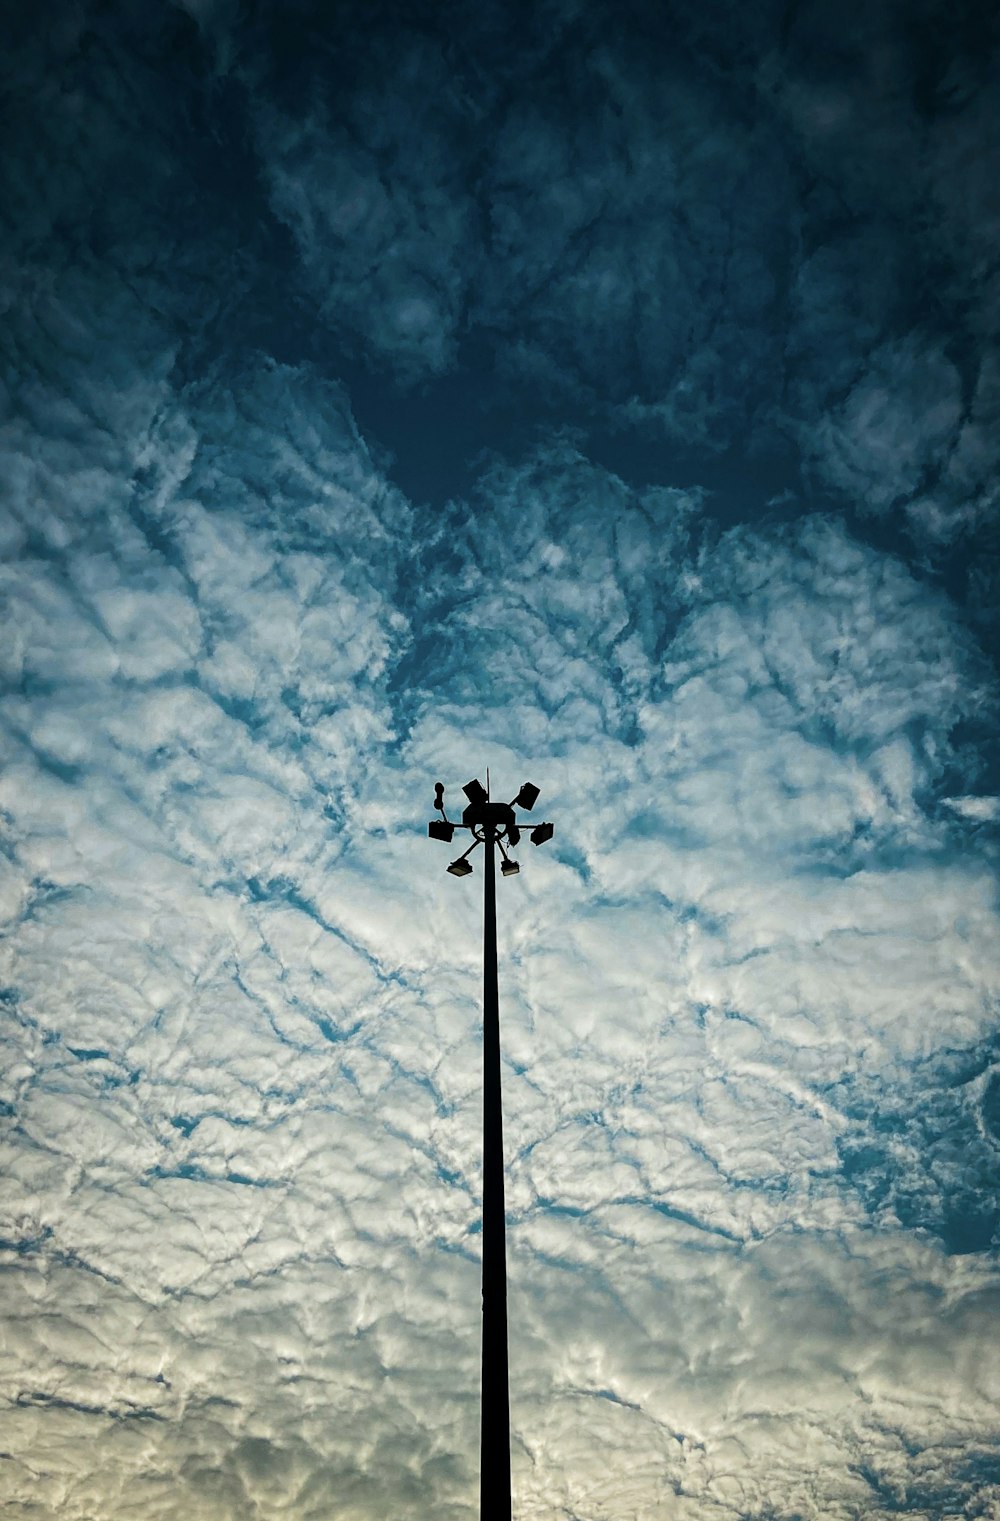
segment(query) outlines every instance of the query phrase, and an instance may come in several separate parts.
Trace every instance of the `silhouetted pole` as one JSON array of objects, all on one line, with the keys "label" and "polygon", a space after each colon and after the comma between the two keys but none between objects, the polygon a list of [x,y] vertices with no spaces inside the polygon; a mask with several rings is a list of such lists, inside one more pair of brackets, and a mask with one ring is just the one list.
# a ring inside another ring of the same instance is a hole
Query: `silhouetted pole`
[{"label": "silhouetted pole", "polygon": [[[429,823],[428,836],[450,843],[457,828],[468,829],[474,838],[468,849],[448,866],[449,873],[462,878],[473,872],[468,858],[480,844],[485,844],[483,967],[484,1082],[483,1086],[482,1365],[480,1504],[481,1521],[511,1521],[511,1488],[503,1145],[496,918],[496,851],[502,855],[501,873],[505,877],[519,874],[519,864],[507,853],[520,843],[521,833],[513,808],[532,810],[540,792],[533,784],[524,783],[513,803],[493,803],[478,779],[462,788],[469,800],[461,825],[448,820],[443,802],[444,784],[435,784],[435,807],[442,817]],[[553,824],[546,822],[531,827],[530,840],[538,846],[553,836]]]},{"label": "silhouetted pole", "polygon": [[481,1521],[511,1521],[511,1499],[504,1175],[496,916],[495,830],[487,827],[484,875],[484,944],[483,1019],[484,1023],[483,1154],[482,1380],[480,1500]]}]

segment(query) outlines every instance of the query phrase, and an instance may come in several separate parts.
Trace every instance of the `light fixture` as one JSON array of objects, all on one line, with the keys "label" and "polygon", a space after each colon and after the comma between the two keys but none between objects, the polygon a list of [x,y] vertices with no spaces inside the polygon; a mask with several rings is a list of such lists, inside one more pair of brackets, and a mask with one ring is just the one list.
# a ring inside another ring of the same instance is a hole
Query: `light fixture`
[{"label": "light fixture", "polygon": [[550,822],[543,822],[536,826],[531,830],[530,837],[532,843],[536,846],[538,846],[552,838],[554,833],[554,825]]},{"label": "light fixture", "polygon": [[531,783],[525,782],[514,800],[515,805],[521,807],[527,811],[531,811],[534,807],[540,794],[540,789]]},{"label": "light fixture", "polygon": [[462,790],[472,804],[484,803],[488,801],[488,793],[477,778],[465,784]]},{"label": "light fixture", "polygon": [[446,871],[458,877],[463,877],[472,873],[473,868],[470,862],[463,856],[451,862]]},{"label": "light fixture", "polygon": [[519,863],[509,858],[505,858],[501,864],[500,870],[503,877],[508,877],[519,873]]},{"label": "light fixture", "polygon": [[450,843],[453,838],[455,825],[449,821],[443,820],[433,820],[428,823],[428,834],[430,838]]}]

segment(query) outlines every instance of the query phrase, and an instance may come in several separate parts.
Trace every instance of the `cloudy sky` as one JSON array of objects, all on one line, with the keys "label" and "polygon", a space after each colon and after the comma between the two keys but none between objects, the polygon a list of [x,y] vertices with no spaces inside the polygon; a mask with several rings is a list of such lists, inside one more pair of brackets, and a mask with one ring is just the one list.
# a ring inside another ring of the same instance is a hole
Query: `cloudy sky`
[{"label": "cloudy sky", "polygon": [[488,766],[500,795],[534,780],[557,834],[499,894],[508,1179],[513,1483],[517,1521],[859,1521],[1000,1516],[1000,941],[997,912],[1000,376],[1000,42],[992,6],[927,0],[558,0],[260,1],[21,0],[6,17],[0,174],[2,350],[0,825],[2,1219],[0,1505],[14,1521],[474,1521],[478,1509],[480,895],[425,835],[436,779],[450,791]]}]

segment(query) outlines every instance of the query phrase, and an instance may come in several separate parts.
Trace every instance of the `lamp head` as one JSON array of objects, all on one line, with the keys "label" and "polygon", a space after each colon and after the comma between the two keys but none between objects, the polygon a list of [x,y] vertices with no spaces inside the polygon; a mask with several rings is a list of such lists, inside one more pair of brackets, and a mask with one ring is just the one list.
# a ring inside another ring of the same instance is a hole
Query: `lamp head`
[{"label": "lamp head", "polygon": [[461,857],[451,862],[447,868],[448,872],[458,877],[463,877],[472,873],[473,868],[470,862],[464,857]]},{"label": "lamp head", "polygon": [[455,826],[450,822],[443,820],[433,820],[428,823],[428,837],[450,843],[453,837]]},{"label": "lamp head", "polygon": [[475,804],[480,804],[488,801],[488,794],[486,790],[476,778],[464,785],[463,790],[470,803]]},{"label": "lamp head", "polygon": [[531,811],[534,807],[540,794],[540,789],[531,783],[525,782],[514,800],[515,805],[523,808],[527,811]]},{"label": "lamp head", "polygon": [[534,827],[531,831],[530,836],[531,841],[535,846],[539,846],[553,837],[554,831],[554,825],[550,822],[543,822]]},{"label": "lamp head", "polygon": [[508,877],[519,873],[519,863],[509,858],[506,858],[502,861],[500,870],[503,877]]}]

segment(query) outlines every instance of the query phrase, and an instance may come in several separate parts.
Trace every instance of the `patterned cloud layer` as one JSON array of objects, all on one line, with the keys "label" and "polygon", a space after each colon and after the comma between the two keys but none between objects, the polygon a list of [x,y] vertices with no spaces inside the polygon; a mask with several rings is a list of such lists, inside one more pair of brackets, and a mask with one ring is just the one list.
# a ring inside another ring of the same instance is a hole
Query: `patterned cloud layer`
[{"label": "patterned cloud layer", "polygon": [[423,837],[434,791],[489,769],[498,794],[535,780],[557,836],[500,889],[515,1515],[522,1521],[844,1521],[994,1515],[1000,1503],[1000,1375],[989,1352],[1000,1307],[1000,966],[997,905],[997,226],[988,167],[997,121],[995,40],[983,17],[922,7],[617,7],[561,1],[528,7],[352,6],[62,6],[11,28],[4,188],[0,792],[2,1505],[31,1521],[471,1520],[479,1495],[480,881],[446,876],[447,850]]}]

